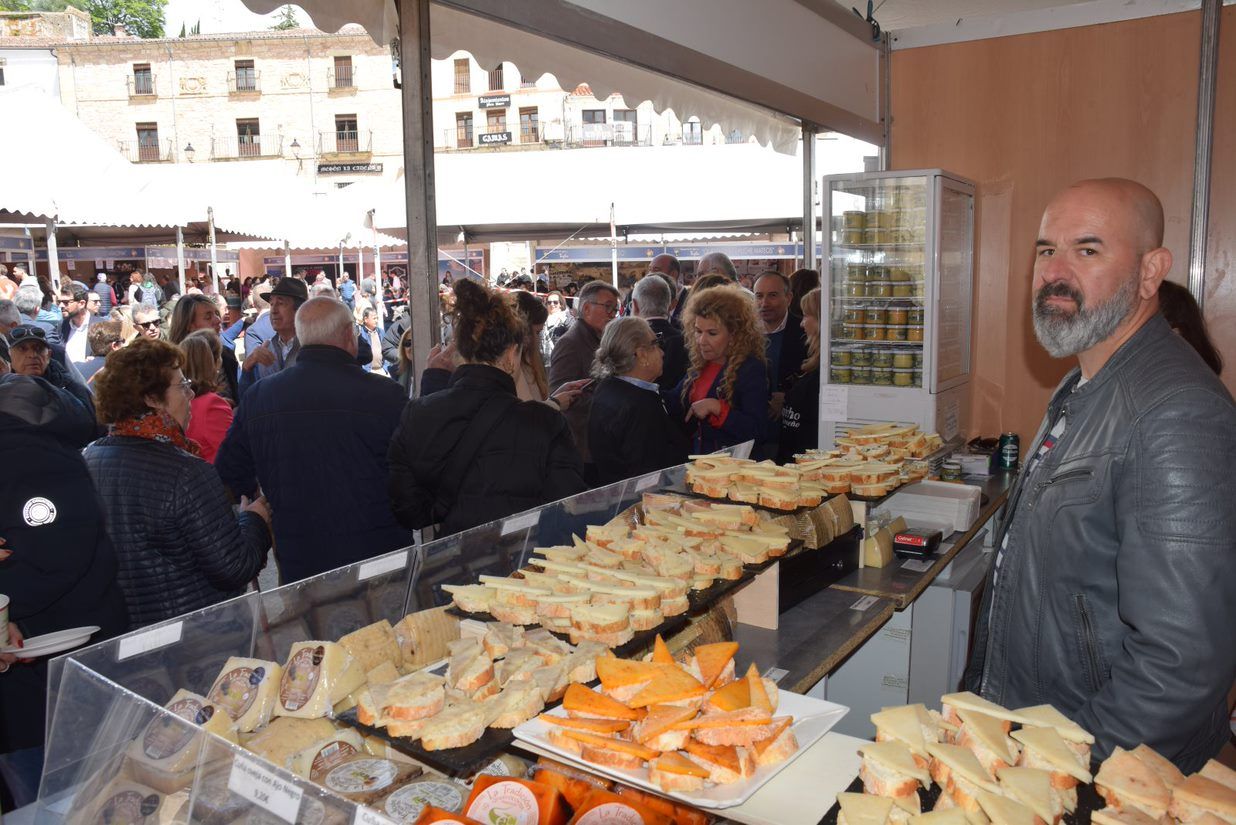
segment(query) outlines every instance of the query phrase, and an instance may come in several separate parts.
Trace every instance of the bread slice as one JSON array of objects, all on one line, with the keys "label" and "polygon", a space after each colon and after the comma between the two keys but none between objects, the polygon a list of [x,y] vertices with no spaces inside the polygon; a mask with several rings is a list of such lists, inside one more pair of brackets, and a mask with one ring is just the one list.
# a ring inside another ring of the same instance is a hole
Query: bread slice
[{"label": "bread slice", "polygon": [[492,704],[488,726],[492,728],[509,729],[516,727],[541,712],[544,706],[543,694],[538,686],[531,682],[517,682],[490,701]]},{"label": "bread slice", "polygon": [[498,621],[513,625],[523,626],[536,625],[538,621],[535,606],[501,604],[495,601],[490,608],[489,613]]},{"label": "bread slice", "polygon": [[1072,777],[1075,781],[1071,784],[1062,783],[1058,777],[1053,777],[1053,782],[1057,788],[1067,788],[1075,786],[1077,781],[1089,783],[1093,778],[1076,753],[1069,748],[1063,738],[1052,728],[1023,727],[1010,735],[1024,746],[1021,764],[1026,767],[1037,767]]},{"label": "bread slice", "polygon": [[583,591],[575,593],[553,593],[546,596],[538,597],[535,610],[538,618],[556,618],[569,620],[574,608],[589,603],[591,597],[589,593]]},{"label": "bread slice", "polygon": [[611,735],[620,733],[629,729],[632,723],[626,720],[615,719],[581,718],[551,714],[542,714],[537,718],[552,726],[568,728],[590,732],[602,735]]},{"label": "bread slice", "polygon": [[566,729],[560,728],[552,728],[548,730],[546,738],[553,745],[561,750],[570,754],[578,756],[582,754],[582,743],[575,739],[568,737]]},{"label": "bread slice", "polygon": [[898,707],[886,708],[869,716],[876,729],[876,741],[898,741],[905,745],[921,764],[925,768],[929,755],[926,748],[927,742],[919,712],[920,705],[907,705]]},{"label": "bread slice", "polygon": [[550,665],[545,665],[534,670],[531,675],[531,681],[539,687],[546,703],[551,703],[560,700],[570,684],[567,674],[566,661],[560,661]]},{"label": "bread slice", "polygon": [[580,741],[583,745],[597,749],[625,754],[636,759],[641,763],[659,757],[659,752],[638,743],[619,738],[606,736],[570,728],[564,728],[566,736]]},{"label": "bread slice", "polygon": [[442,710],[445,702],[444,681],[441,677],[425,672],[416,672],[395,681],[386,686],[383,711],[385,716],[395,720],[410,721],[432,717]]},{"label": "bread slice", "polygon": [[[1110,807],[1095,810],[1091,814],[1091,822],[1095,825],[1164,825],[1164,820],[1155,819],[1134,808],[1117,809]],[[1199,822],[1195,825],[1207,825],[1207,823]],[[1221,825],[1217,821],[1214,825]]]},{"label": "bread slice", "polygon": [[694,564],[692,560],[683,555],[672,550],[654,547],[646,547],[641,555],[641,559],[650,566],[657,576],[684,579],[690,577],[694,570]]},{"label": "bread slice", "polygon": [[992,825],[1045,825],[1044,821],[1035,814],[1030,808],[1015,800],[986,790],[978,790],[978,801],[984,813],[991,819]]},{"label": "bread slice", "polygon": [[470,613],[488,613],[493,604],[495,591],[480,585],[442,585],[442,590],[451,594],[454,605],[460,610]]},{"label": "bread slice", "polygon": [[588,641],[597,642],[603,644],[609,648],[618,648],[630,642],[634,637],[634,631],[629,625],[625,629],[608,633],[594,633],[571,628],[570,633],[571,643],[577,645]]},{"label": "bread slice", "polygon": [[757,765],[761,766],[777,764],[787,759],[798,750],[799,745],[792,729],[793,721],[792,717],[784,717],[779,720],[773,719],[774,726],[773,733],[765,739],[755,742],[752,749]]},{"label": "bread slice", "polygon": [[1050,727],[1055,729],[1066,741],[1089,744],[1093,744],[1095,740],[1094,736],[1049,704],[1044,704],[1017,709],[1013,712],[1023,719],[1022,724],[1037,727]]},{"label": "bread slice", "polygon": [[925,788],[930,786],[931,778],[927,770],[915,762],[909,749],[898,741],[865,744],[859,751],[863,759],[860,773],[866,792],[886,796],[904,796],[915,793],[920,784]]},{"label": "bread slice", "polygon": [[494,598],[495,604],[534,608],[536,596],[549,595],[550,591],[541,588],[535,587],[525,580],[503,577],[499,577],[483,574],[478,577],[481,584],[495,591]]},{"label": "bread slice", "polygon": [[662,790],[668,793],[681,792],[695,792],[703,789],[705,780],[709,777],[709,771],[687,758],[672,751],[663,753],[648,765],[649,771],[649,781],[656,783]]},{"label": "bread slice", "polygon": [[611,604],[605,605],[587,604],[573,607],[571,611],[572,628],[584,634],[600,635],[619,632],[629,628],[629,608],[623,605]]},{"label": "bread slice", "polygon": [[610,571],[613,577],[621,581],[625,581],[637,586],[650,587],[657,590],[663,600],[677,598],[686,596],[688,591],[686,585],[681,579],[659,576],[648,567],[641,567],[642,573],[629,569],[618,569]]},{"label": "bread slice", "polygon": [[466,702],[449,707],[425,722],[419,733],[422,748],[431,751],[462,747],[474,742],[482,736],[485,729],[486,711],[482,705],[472,702]]},{"label": "bread slice", "polygon": [[1050,773],[1040,769],[1020,767],[1005,767],[998,770],[999,786],[1004,795],[1017,800],[1031,809],[1041,819],[1050,825],[1058,822],[1064,813],[1063,799],[1058,791],[1052,787]]},{"label": "bread slice", "polygon": [[568,683],[588,683],[597,680],[596,662],[601,655],[609,653],[609,649],[604,645],[597,642],[583,641],[576,646],[576,650],[563,661],[567,674]]},{"label": "bread slice", "polygon": [[1236,823],[1236,790],[1199,774],[1195,774],[1186,779],[1174,788],[1169,808],[1170,815],[1185,825],[1191,825],[1198,822],[1208,814],[1228,823]]},{"label": "bread slice", "polygon": [[1220,763],[1214,759],[1210,759],[1199,772],[1200,775],[1219,783],[1231,789],[1236,790],[1236,771]]},{"label": "bread slice", "polygon": [[837,818],[838,825],[886,825],[890,820],[893,802],[891,798],[859,793],[842,792],[837,795],[839,810]]},{"label": "bread slice", "polygon": [[572,684],[567,687],[561,704],[570,716],[579,717],[635,721],[642,717],[640,712],[586,687],[579,684]]},{"label": "bread slice", "polygon": [[[612,584],[594,583],[590,588],[594,602],[619,601],[626,603],[634,610],[650,610],[659,608],[661,601],[661,596],[659,591],[654,587],[629,583],[610,585]],[[608,599],[602,599],[598,597],[612,597]]]},{"label": "bread slice", "polygon": [[690,739],[685,746],[687,758],[709,771],[709,780],[718,784],[725,784],[740,781],[754,773],[755,769],[754,758],[748,750],[731,746],[721,746],[709,745]]},{"label": "bread slice", "polygon": [[553,664],[560,661],[572,653],[572,647],[543,628],[538,628],[525,632],[522,644],[522,649],[531,651],[540,657],[545,664]]},{"label": "bread slice", "polygon": [[1170,790],[1185,781],[1185,777],[1174,764],[1146,745],[1140,744],[1129,752],[1159,777]]},{"label": "bread slice", "polygon": [[1155,818],[1161,818],[1166,812],[1171,799],[1171,792],[1159,775],[1130,752],[1118,746],[1103,763],[1094,778],[1096,789],[1109,805],[1116,808],[1133,807]]},{"label": "bread slice", "polygon": [[[587,547],[561,546],[551,546],[553,547],[535,548],[531,551],[534,556],[540,556],[550,560],[568,563],[583,557],[587,551]],[[532,561],[536,561],[535,557]]]},{"label": "bread slice", "polygon": [[472,692],[489,683],[494,677],[493,661],[483,650],[480,643],[473,637],[454,641],[449,644],[450,654],[446,680],[450,686],[466,692]]},{"label": "bread slice", "polygon": [[670,617],[680,615],[686,612],[690,609],[689,597],[685,594],[681,596],[669,598],[663,598],[661,604],[661,611],[664,617]]},{"label": "bread slice", "polygon": [[660,609],[654,609],[650,610],[633,610],[630,615],[630,627],[633,632],[642,632],[657,629],[664,621],[664,616]]}]

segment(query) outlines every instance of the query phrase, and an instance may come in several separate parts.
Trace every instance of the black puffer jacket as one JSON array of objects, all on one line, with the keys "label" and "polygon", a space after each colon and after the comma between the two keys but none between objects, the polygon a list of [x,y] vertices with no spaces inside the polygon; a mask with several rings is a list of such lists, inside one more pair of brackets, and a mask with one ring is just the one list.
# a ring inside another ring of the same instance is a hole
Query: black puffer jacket
[{"label": "black puffer jacket", "polygon": [[[389,458],[391,499],[397,520],[411,530],[442,521],[444,533],[453,533],[586,490],[581,463],[565,420],[558,411],[543,403],[517,400],[511,376],[492,366],[470,364],[459,367],[452,375],[449,388],[408,403],[391,443]],[[504,416],[484,436],[461,481],[449,477],[452,457],[479,412],[490,403],[510,404]]]},{"label": "black puffer jacket", "polygon": [[120,562],[118,577],[134,628],[170,618],[239,595],[262,567],[271,538],[262,517],[245,511],[234,517],[225,489],[212,465],[170,444],[135,437],[107,436],[91,444],[83,455],[104,504],[108,530]]}]

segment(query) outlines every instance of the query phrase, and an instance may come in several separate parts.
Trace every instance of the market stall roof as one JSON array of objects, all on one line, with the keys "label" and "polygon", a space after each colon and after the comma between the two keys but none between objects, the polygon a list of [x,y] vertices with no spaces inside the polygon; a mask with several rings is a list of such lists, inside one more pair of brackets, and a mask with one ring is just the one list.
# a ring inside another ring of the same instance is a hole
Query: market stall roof
[{"label": "market stall roof", "polygon": [[[671,109],[682,119],[696,115],[706,127],[719,122],[726,133],[734,128],[782,151],[793,151],[801,123],[809,123],[879,143],[885,138],[879,115],[880,53],[867,25],[829,0],[762,0],[758,3],[709,0],[632,1],[628,0],[530,0],[519,4],[498,0],[435,0],[429,13],[432,56],[442,59],[460,50],[470,52],[486,69],[509,60],[526,76],[552,73],[566,89],[587,82],[600,97],[618,91],[631,106],[648,99],[657,111]],[[359,23],[382,46],[398,36],[397,0],[300,0],[298,4],[321,30],[334,31],[349,23]],[[280,0],[242,0],[253,11],[269,13],[284,5]]]}]

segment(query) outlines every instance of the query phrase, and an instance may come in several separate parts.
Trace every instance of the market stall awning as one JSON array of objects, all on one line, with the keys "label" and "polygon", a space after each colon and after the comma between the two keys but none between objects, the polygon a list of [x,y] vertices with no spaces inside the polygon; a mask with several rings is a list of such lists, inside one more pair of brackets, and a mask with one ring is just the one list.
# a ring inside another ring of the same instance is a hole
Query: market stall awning
[{"label": "market stall awning", "polygon": [[[467,50],[486,69],[509,60],[527,77],[551,72],[567,90],[586,82],[601,97],[616,91],[632,106],[646,100],[659,112],[671,108],[680,119],[697,116],[706,127],[718,122],[726,133],[735,129],[781,151],[792,151],[803,122],[879,143],[885,139],[879,115],[880,55],[866,25],[833,3],[809,3],[798,0],[763,0],[759,3],[718,3],[713,0],[673,0],[669,2],[630,2],[626,0],[532,0],[518,4],[497,0],[442,0],[431,5],[431,52],[436,59]],[[299,4],[319,28],[332,32],[349,23],[361,24],[379,44],[389,44],[399,34],[395,0],[303,0]],[[285,4],[276,0],[242,0],[252,10],[268,14]]]}]

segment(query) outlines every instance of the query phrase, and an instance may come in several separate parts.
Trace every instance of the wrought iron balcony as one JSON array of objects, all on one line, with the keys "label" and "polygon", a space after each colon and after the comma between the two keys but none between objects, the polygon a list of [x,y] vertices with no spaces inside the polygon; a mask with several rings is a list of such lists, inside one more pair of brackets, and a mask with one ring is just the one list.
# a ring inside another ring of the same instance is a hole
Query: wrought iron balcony
[{"label": "wrought iron balcony", "polygon": [[155,78],[150,73],[144,73],[140,74],[132,74],[127,76],[127,88],[129,97],[152,97],[156,96],[156,87]]},{"label": "wrought iron balcony", "polygon": [[336,65],[327,68],[328,80],[328,89],[333,90],[353,90],[356,88],[355,79],[355,67]]},{"label": "wrought iron balcony", "polygon": [[267,158],[278,157],[282,155],[282,135],[255,135],[236,138],[213,138],[211,142],[211,160],[220,160],[260,158]]},{"label": "wrought iron balcony", "polygon": [[230,94],[259,94],[261,90],[260,81],[260,71],[245,71],[228,72],[228,88]]},{"label": "wrought iron balcony", "polygon": [[318,154],[322,156],[341,155],[370,154],[372,150],[372,130],[332,130],[318,132]]},{"label": "wrought iron balcony", "polygon": [[144,142],[139,140],[131,141],[120,141],[119,146],[121,153],[132,162],[137,163],[169,162],[174,159],[172,144],[170,139],[160,141]]}]

